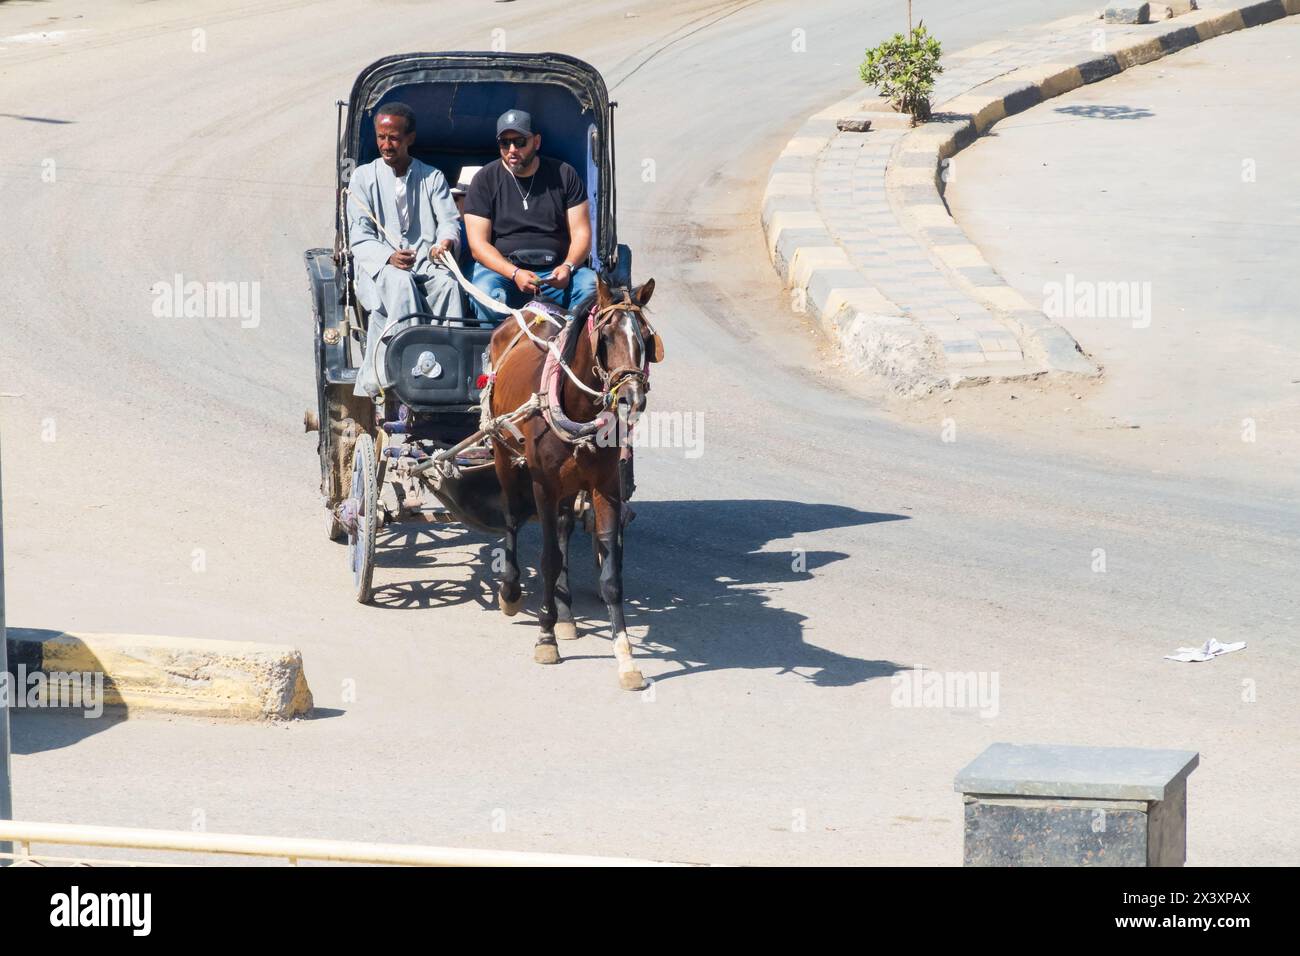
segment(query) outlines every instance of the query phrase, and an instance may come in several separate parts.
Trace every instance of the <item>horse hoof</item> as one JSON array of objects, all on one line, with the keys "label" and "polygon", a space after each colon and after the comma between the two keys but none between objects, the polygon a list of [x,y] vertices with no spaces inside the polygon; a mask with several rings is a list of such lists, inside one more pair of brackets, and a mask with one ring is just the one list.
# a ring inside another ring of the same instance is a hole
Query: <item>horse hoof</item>
[{"label": "horse hoof", "polygon": [[620,673],[619,678],[620,687],[625,690],[636,691],[644,689],[647,685],[645,679],[640,671],[634,670]]},{"label": "horse hoof", "polygon": [[576,640],[579,636],[575,622],[569,621],[557,621],[555,625],[555,635],[558,640]]},{"label": "horse hoof", "polygon": [[545,665],[558,664],[561,660],[557,646],[553,643],[539,643],[535,646],[534,653],[534,658],[536,663]]},{"label": "horse hoof", "polygon": [[507,599],[503,595],[499,595],[499,605],[503,614],[508,617],[512,617],[516,615],[522,607],[523,601],[523,596],[521,595],[512,601]]}]

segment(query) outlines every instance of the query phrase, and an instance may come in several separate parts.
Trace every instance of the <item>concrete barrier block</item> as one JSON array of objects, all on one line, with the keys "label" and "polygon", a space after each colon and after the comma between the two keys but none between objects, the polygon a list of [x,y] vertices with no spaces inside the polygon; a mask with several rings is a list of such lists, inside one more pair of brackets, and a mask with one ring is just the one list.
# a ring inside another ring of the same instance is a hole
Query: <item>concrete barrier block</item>
[{"label": "concrete barrier block", "polygon": [[1144,24],[1150,21],[1150,3],[1123,2],[1110,4],[1106,7],[1103,15],[1106,22],[1121,24]]},{"label": "concrete barrier block", "polygon": [[965,823],[964,861],[967,866],[1182,866],[1186,855],[1186,778],[1200,762],[1197,752],[1183,751],[995,743],[957,774],[954,787],[963,794]]},{"label": "concrete barrier block", "polygon": [[186,715],[254,719],[284,719],[308,714],[314,703],[303,672],[301,653],[285,645],[150,635],[73,633],[9,628],[8,635],[17,660],[32,661],[39,655],[41,672],[103,673],[105,705],[121,705],[130,711],[155,711]]}]

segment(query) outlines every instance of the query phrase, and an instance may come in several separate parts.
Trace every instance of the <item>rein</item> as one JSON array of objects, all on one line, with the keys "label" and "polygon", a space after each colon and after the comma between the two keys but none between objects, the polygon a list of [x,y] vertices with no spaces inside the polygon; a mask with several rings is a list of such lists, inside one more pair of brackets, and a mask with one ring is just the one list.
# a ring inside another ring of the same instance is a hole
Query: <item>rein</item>
[{"label": "rein", "polygon": [[[592,372],[602,382],[602,391],[583,388],[599,400],[602,409],[592,421],[581,424],[569,418],[562,408],[559,369],[564,364],[557,354],[549,355],[541,377],[542,415],[554,434],[566,443],[589,448],[595,435],[603,429],[610,429],[618,421],[611,408],[616,404],[619,390],[632,379],[640,380],[648,390],[648,356],[644,367],[620,366],[608,371],[600,363],[597,344],[601,331],[622,312],[634,312],[647,324],[641,306],[633,303],[625,289],[623,300],[591,311],[584,330],[589,339],[594,361]],[[581,334],[575,324],[566,327],[559,337],[561,343],[554,352],[561,353],[569,335]],[[644,338],[641,351],[645,352]]]},{"label": "rein", "polygon": [[[485,294],[466,279],[453,256],[446,252],[437,258],[453,275],[467,293],[497,313],[512,316],[520,330],[502,353],[503,358],[523,336],[548,353],[541,377],[541,389],[517,410],[494,419],[490,416],[487,393],[481,396],[482,407],[479,436],[491,434],[500,439],[500,430],[509,418],[509,429],[517,439],[521,437],[514,426],[539,412],[554,434],[568,444],[589,448],[596,433],[617,421],[611,407],[616,404],[619,389],[636,378],[649,390],[649,357],[645,338],[637,331],[644,358],[643,367],[622,366],[606,371],[600,363],[597,345],[600,332],[621,312],[634,312],[653,338],[657,336],[639,304],[632,302],[629,291],[624,288],[622,300],[591,311],[587,319],[585,332],[589,336],[594,362],[592,370],[603,386],[599,391],[585,384],[563,359],[562,353],[569,334],[579,334],[575,324],[566,327],[553,339],[542,339],[532,332],[530,325],[545,319],[557,324],[549,315],[539,312],[533,323],[526,322],[522,313],[532,308],[513,309]],[[576,423],[564,413],[560,400],[560,378],[561,372],[582,391],[599,401],[602,410],[591,422]],[[487,380],[490,391],[495,376],[493,371]]]}]

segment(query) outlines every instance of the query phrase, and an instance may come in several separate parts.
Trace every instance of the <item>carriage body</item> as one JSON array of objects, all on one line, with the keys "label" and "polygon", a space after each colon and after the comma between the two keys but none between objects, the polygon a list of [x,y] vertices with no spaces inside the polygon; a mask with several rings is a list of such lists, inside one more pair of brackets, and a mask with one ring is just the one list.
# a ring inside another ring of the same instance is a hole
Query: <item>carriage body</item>
[{"label": "carriage body", "polygon": [[[333,246],[305,252],[313,312],[317,410],[307,416],[307,427],[317,426],[322,494],[331,538],[349,540],[355,568],[366,560],[364,541],[358,541],[359,519],[368,525],[372,558],[374,526],[396,519],[455,520],[483,530],[500,531],[504,523],[494,466],[480,448],[470,448],[438,468],[429,468],[429,457],[458,443],[478,429],[485,354],[492,330],[471,320],[453,321],[422,314],[398,324],[383,353],[386,386],[383,404],[353,394],[369,318],[355,297],[344,191],[353,170],[378,158],[372,123],[380,106],[400,100],[413,108],[418,124],[411,155],[440,170],[452,185],[465,167],[483,166],[498,159],[494,126],[499,115],[512,107],[530,112],[542,137],[541,154],[568,162],[584,180],[591,211],[592,249],[587,263],[614,281],[630,284],[631,254],[616,238],[613,110],[604,81],[593,67],[567,55],[548,53],[445,52],[401,54],[380,59],[359,73],[346,104],[340,100],[336,149],[335,234]],[[418,485],[437,501],[399,495],[395,513],[381,499],[385,477],[406,476],[408,492]],[[438,365],[438,376],[420,375],[416,370],[431,358]],[[357,595],[368,599],[368,570]]]}]

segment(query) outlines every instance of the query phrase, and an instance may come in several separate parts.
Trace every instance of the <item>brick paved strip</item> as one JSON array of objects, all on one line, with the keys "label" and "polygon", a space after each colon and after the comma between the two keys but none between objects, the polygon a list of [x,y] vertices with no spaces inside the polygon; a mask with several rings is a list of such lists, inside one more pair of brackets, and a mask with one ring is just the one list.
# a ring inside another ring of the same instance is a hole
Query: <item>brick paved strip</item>
[{"label": "brick paved strip", "polygon": [[[1109,24],[1090,16],[1069,17],[947,55],[933,99],[937,105],[932,121],[912,129],[898,129],[897,114],[881,113],[882,105],[865,91],[853,94],[813,115],[790,141],[773,167],[763,200],[762,221],[773,263],[791,289],[793,308],[813,314],[853,367],[886,380],[899,393],[921,395],[934,389],[1045,375],[1097,375],[1101,372],[1070,335],[999,277],[950,216],[941,194],[958,152],[999,121],[1062,94],[1212,38],[1300,13],[1300,0],[1230,2],[1146,25]],[[851,117],[856,121],[840,130],[837,120]]]}]

